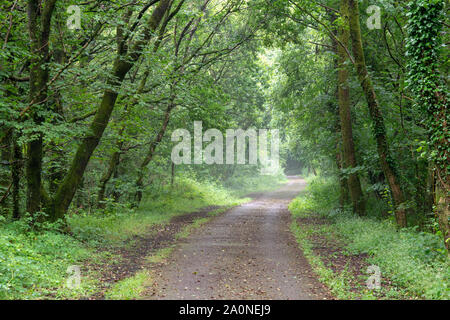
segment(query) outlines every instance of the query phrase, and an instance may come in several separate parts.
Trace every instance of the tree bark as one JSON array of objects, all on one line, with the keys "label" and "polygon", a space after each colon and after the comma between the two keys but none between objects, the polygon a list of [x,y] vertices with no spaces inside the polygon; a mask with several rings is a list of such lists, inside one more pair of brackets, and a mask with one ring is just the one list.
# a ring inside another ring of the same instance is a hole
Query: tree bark
[{"label": "tree bark", "polygon": [[[353,137],[350,104],[350,90],[348,84],[349,75],[346,63],[348,61],[346,52],[342,46],[336,46],[338,55],[338,99],[340,124],[343,148],[343,161],[345,170],[357,167],[357,165]],[[354,212],[361,216],[365,215],[365,200],[362,191],[360,180],[357,173],[350,173],[347,178],[348,187]],[[348,27],[348,9],[346,0],[341,0],[341,15],[345,23],[346,24],[340,26],[338,32],[338,38],[342,44],[347,45],[349,42],[350,35]]]},{"label": "tree bark", "polygon": [[434,164],[437,178],[436,195],[435,204],[436,202],[436,212],[446,248],[450,256],[450,226],[449,222],[450,214],[450,181],[449,158],[450,156],[448,144],[450,140],[450,135],[448,129],[448,101],[445,93],[435,95],[437,109],[432,115],[435,121],[432,124],[433,131],[437,132],[442,134],[440,139],[435,139],[429,138],[434,142],[433,146],[436,151],[443,153]]},{"label": "tree bark", "polygon": [[372,82],[367,70],[362,42],[359,15],[358,1],[354,0],[347,0],[349,11],[349,18],[350,34],[357,72],[357,76],[366,98],[371,118],[373,123],[374,133],[377,145],[377,150],[381,167],[387,180],[391,192],[395,207],[395,213],[396,221],[399,227],[407,227],[406,209],[400,207],[405,201],[404,197],[396,171],[394,161],[390,154],[384,121],[377,99]]},{"label": "tree bark", "polygon": [[[338,170],[338,174],[340,189],[340,196],[339,201],[341,209],[350,202],[349,190],[347,178],[342,172],[342,170],[345,166],[343,158],[342,141],[341,127],[339,111],[339,90],[339,86],[336,86],[335,95],[336,100],[338,103],[334,103],[334,101],[330,101],[328,105],[331,113],[335,115],[334,124],[334,128],[336,136],[336,143],[335,156],[336,166]],[[330,31],[334,34],[330,35],[331,47],[335,55],[333,59],[333,67],[336,71],[339,69],[338,52],[338,42],[334,39],[337,39],[338,34],[336,26]],[[337,16],[335,12],[330,10],[326,10],[326,11],[330,18],[331,25],[335,26],[336,24]],[[337,77],[340,75],[337,73]]]},{"label": "tree bark", "polygon": [[450,255],[450,227],[449,223],[450,211],[450,198],[448,195],[449,190],[443,189],[442,190],[439,186],[436,193],[436,213],[438,220],[440,230],[441,230],[444,241],[445,247]]},{"label": "tree bark", "polygon": [[[340,206],[342,207],[349,203],[349,199],[350,199],[349,195],[348,182],[346,177],[345,177],[340,173],[339,172],[340,193],[340,200],[339,198]],[[341,171],[343,166],[342,153],[341,154],[340,149],[337,145],[336,158],[336,164],[339,171],[340,172]]]},{"label": "tree bark", "polygon": [[107,171],[104,174],[100,180],[99,189],[97,199],[97,207],[100,208],[104,208],[104,203],[106,186],[112,176],[116,171],[120,161],[120,149],[121,149],[123,145],[123,141],[119,141],[118,146],[118,150],[114,151],[110,159]]},{"label": "tree bark", "polygon": [[0,151],[1,157],[1,161],[0,166],[7,165],[9,170],[1,170],[0,177],[0,183],[2,191],[0,193],[0,215],[8,216],[9,206],[10,208],[8,199],[12,186],[11,180],[10,178],[12,170],[12,164],[14,160],[12,156],[12,149],[11,147],[13,143],[12,136],[12,131],[7,131],[5,136],[0,140],[1,147]]},{"label": "tree bark", "polygon": [[[31,55],[32,55],[30,67],[30,84],[29,99],[31,104],[35,104],[31,116],[34,123],[38,126],[43,123],[44,119],[40,114],[39,110],[45,109],[47,96],[47,86],[49,75],[47,64],[49,59],[49,41],[51,26],[51,20],[55,6],[56,0],[49,0],[42,4],[37,0],[28,0],[28,5],[27,9],[28,17],[28,27],[30,42]],[[28,144],[27,151],[26,171],[27,191],[27,211],[32,215],[41,210],[41,184],[43,145],[42,133],[38,131]]]},{"label": "tree bark", "polygon": [[18,134],[14,131],[12,133],[13,137],[12,142],[11,162],[12,164],[11,170],[12,190],[12,217],[16,220],[20,218],[20,179],[22,172],[22,149],[18,146],[17,142],[18,138]]},{"label": "tree bark", "polygon": [[175,177],[175,165],[173,161],[171,161],[171,186],[173,186]]}]

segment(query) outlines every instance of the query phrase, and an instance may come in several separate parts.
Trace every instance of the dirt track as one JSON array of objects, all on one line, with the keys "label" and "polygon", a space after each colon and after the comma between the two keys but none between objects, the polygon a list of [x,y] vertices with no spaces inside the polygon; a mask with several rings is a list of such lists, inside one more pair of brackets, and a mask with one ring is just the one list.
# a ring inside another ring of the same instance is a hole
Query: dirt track
[{"label": "dirt track", "polygon": [[147,294],[146,299],[332,299],[327,289],[318,282],[289,229],[291,219],[287,207],[289,203],[305,186],[304,180],[297,178],[291,178],[288,183],[276,191],[259,194],[254,200],[231,210],[215,218],[190,236],[176,248],[168,262],[157,270],[154,285]]}]

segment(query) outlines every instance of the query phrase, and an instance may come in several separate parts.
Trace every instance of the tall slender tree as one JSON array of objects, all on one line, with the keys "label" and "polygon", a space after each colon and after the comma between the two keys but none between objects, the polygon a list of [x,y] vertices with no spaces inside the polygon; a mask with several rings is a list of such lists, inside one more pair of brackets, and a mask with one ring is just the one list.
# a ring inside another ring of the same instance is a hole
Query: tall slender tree
[{"label": "tall slender tree", "polygon": [[[340,122],[343,150],[344,169],[355,169],[357,166],[354,142],[353,137],[352,123],[350,105],[350,91],[348,83],[349,74],[347,64],[349,60],[346,52],[342,45],[337,45],[338,63],[338,99]],[[354,211],[359,215],[365,215],[365,200],[363,194],[359,177],[357,172],[350,172],[347,179],[348,187]],[[341,0],[340,10],[342,21],[338,29],[338,36],[340,43],[346,46],[349,42],[350,37],[348,19],[348,8],[346,0]]]},{"label": "tall slender tree", "polygon": [[60,185],[56,194],[48,206],[53,220],[62,218],[66,212],[82,179],[85,170],[91,156],[98,144],[108,123],[115,105],[118,95],[118,89],[121,85],[126,75],[138,60],[144,49],[151,39],[169,7],[171,0],[160,0],[148,19],[141,36],[129,48],[128,39],[123,33],[122,26],[119,26],[117,31],[118,37],[116,55],[112,71],[112,76],[108,81],[108,87],[104,92],[100,105],[91,124],[88,132],[79,146],[66,176]]},{"label": "tall slender tree", "polygon": [[365,95],[368,104],[369,112],[373,125],[373,129],[376,142],[378,155],[380,164],[389,186],[395,206],[395,215],[396,221],[399,227],[407,227],[407,221],[406,210],[404,207],[405,197],[400,182],[395,163],[390,151],[384,120],[374,88],[372,81],[367,69],[361,34],[359,7],[357,0],[347,0],[347,4],[349,15],[350,36],[357,74],[359,81]]},{"label": "tall slender tree", "polygon": [[[52,18],[55,7],[56,0],[39,1],[37,0],[28,0],[27,8],[28,18],[28,28],[30,43],[31,58],[30,65],[29,96],[30,104],[34,104],[30,116],[37,127],[43,123],[44,119],[42,114],[46,107],[47,101],[47,89],[49,77],[49,71],[48,67],[49,57],[49,44],[51,29]],[[26,173],[27,189],[27,211],[31,214],[41,210],[41,184],[43,148],[43,141],[42,132],[34,132],[27,147]]]}]

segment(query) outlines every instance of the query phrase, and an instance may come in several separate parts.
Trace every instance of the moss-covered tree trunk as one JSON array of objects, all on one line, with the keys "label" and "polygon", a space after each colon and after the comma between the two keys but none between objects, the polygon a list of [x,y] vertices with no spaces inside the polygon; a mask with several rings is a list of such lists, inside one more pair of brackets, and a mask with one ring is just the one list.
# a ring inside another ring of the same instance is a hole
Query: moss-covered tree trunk
[{"label": "moss-covered tree trunk", "polygon": [[153,11],[144,30],[142,35],[133,46],[129,52],[126,41],[118,41],[118,48],[112,71],[112,77],[108,82],[108,87],[103,94],[101,102],[97,112],[89,128],[88,132],[79,146],[76,152],[68,172],[66,176],[59,187],[50,209],[53,221],[64,216],[69,206],[80,183],[85,170],[91,156],[98,144],[108,123],[118,95],[118,89],[121,85],[126,75],[141,55],[144,48],[152,37],[154,32],[160,23],[165,13],[169,6],[170,0],[161,0]]},{"label": "moss-covered tree trunk", "polygon": [[[116,178],[118,174],[117,168],[120,161],[120,152],[114,151],[111,157],[108,168],[100,180],[97,203],[99,208],[104,206],[100,203],[104,200],[106,186],[113,174]],[[153,49],[153,53],[157,52],[162,42],[168,23],[180,10],[185,0],[179,2],[176,8],[171,13],[173,2],[170,2],[165,14],[159,31],[158,38],[155,43]],[[125,107],[125,112],[128,112],[134,105],[138,103],[137,98],[144,90],[146,87],[147,81],[150,74],[150,70],[146,69],[139,84],[138,88],[136,91],[136,97],[131,98],[127,105]],[[117,150],[121,150],[124,144],[123,139],[121,137],[116,143]],[[119,131],[119,136],[122,136],[126,128],[123,124]],[[116,201],[120,196],[117,192],[113,192]]]},{"label": "moss-covered tree trunk", "polygon": [[[53,219],[62,218],[67,210],[80,183],[86,167],[93,152],[97,146],[104,131],[107,125],[118,95],[117,91],[108,89],[104,94],[99,108],[93,121],[90,126],[89,131],[85,136],[83,141],[78,148],[73,160],[70,168],[65,178],[62,182],[56,194],[53,206]],[[114,63],[113,74],[114,79],[108,82],[108,86],[116,87],[122,82],[125,76],[132,66],[132,64],[125,61],[119,55]]]},{"label": "moss-covered tree trunk", "polygon": [[[49,59],[49,40],[51,28],[51,22],[56,0],[50,0],[43,2],[36,0],[29,0],[27,8],[28,18],[28,28],[29,34],[31,55],[29,89],[29,96],[30,104],[32,105],[30,115],[35,125],[38,126],[44,122],[41,112],[46,109],[47,91],[47,86],[49,75],[47,64]],[[43,142],[42,133],[38,131],[32,136],[27,148],[26,171],[27,195],[27,211],[32,215],[41,209],[41,185],[43,146]]]},{"label": "moss-covered tree trunk", "polygon": [[367,101],[369,112],[373,125],[374,132],[380,164],[391,191],[392,197],[394,201],[396,221],[399,227],[407,227],[406,209],[401,206],[405,201],[404,195],[400,183],[399,178],[396,172],[394,161],[390,153],[385,126],[384,121],[377,99],[372,82],[367,70],[364,54],[359,17],[359,10],[358,1],[354,0],[347,0],[349,15],[349,20],[351,43],[357,71],[357,75]]},{"label": "moss-covered tree trunk", "polygon": [[[340,123],[343,149],[343,161],[345,169],[351,169],[357,167],[356,157],[353,137],[350,104],[350,91],[348,83],[349,75],[347,65],[348,58],[345,50],[341,45],[337,46],[338,62],[338,99]],[[365,214],[365,201],[362,190],[359,175],[355,172],[348,174],[347,180],[348,186],[354,212],[361,216]],[[348,45],[350,36],[348,26],[348,9],[346,0],[341,0],[341,14],[344,24],[339,26],[338,35],[339,41],[344,45]]]},{"label": "moss-covered tree trunk", "polygon": [[[335,160],[338,173],[340,188],[340,194],[339,203],[342,208],[350,202],[349,190],[348,186],[347,177],[343,174],[342,169],[344,168],[343,153],[341,133],[341,127],[339,111],[339,106],[333,101],[329,101],[328,105],[331,114],[335,115],[334,122],[334,129],[336,134],[335,155]],[[334,70],[338,70],[338,57],[337,59],[338,42],[336,41],[337,33],[337,28],[333,27],[332,32],[334,33],[330,37],[332,51],[336,54],[333,59],[333,66]],[[327,14],[329,17],[332,26],[336,26],[337,14],[331,10],[326,10]],[[335,95],[336,101],[340,100],[339,99],[339,95],[338,86],[336,86]],[[336,71],[336,78],[338,75]]]}]

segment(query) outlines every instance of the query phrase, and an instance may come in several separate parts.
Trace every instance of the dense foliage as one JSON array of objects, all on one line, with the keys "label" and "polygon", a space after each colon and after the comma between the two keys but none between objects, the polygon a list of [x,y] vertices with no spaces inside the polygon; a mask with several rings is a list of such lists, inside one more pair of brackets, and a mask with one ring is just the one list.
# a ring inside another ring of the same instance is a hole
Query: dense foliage
[{"label": "dense foliage", "polygon": [[[332,206],[339,206],[341,211],[375,218],[373,236],[379,237],[385,222],[390,226],[386,233],[393,244],[394,258],[407,259],[400,253],[416,239],[408,233],[395,234],[397,228],[415,228],[425,242],[441,238],[448,251],[450,244],[449,212],[450,198],[449,182],[448,41],[448,4],[441,0],[395,1],[315,0],[101,0],[81,2],[70,0],[0,0],[0,206],[0,298],[8,296],[1,291],[23,286],[23,294],[28,295],[34,282],[50,288],[60,281],[61,267],[53,279],[32,263],[45,246],[44,264],[51,265],[55,255],[62,254],[64,262],[82,259],[88,254],[79,241],[102,243],[102,238],[122,240],[135,234],[156,221],[153,215],[166,211],[177,212],[176,199],[185,199],[183,210],[217,202],[233,203],[246,192],[279,179],[282,169],[275,178],[259,177],[261,165],[215,164],[175,165],[171,160],[172,132],[179,127],[194,132],[194,121],[202,121],[203,129],[215,128],[222,132],[230,128],[280,129],[280,161],[286,173],[328,176],[338,192]],[[369,5],[378,5],[382,13],[379,28],[369,28]],[[346,230],[355,224],[344,219],[338,225],[361,246],[360,235]],[[441,288],[435,285],[425,293],[426,297],[442,297]],[[215,193],[205,200],[204,187]],[[391,250],[390,244],[383,240],[382,250]],[[426,264],[425,257],[418,253],[419,260]]]}]

